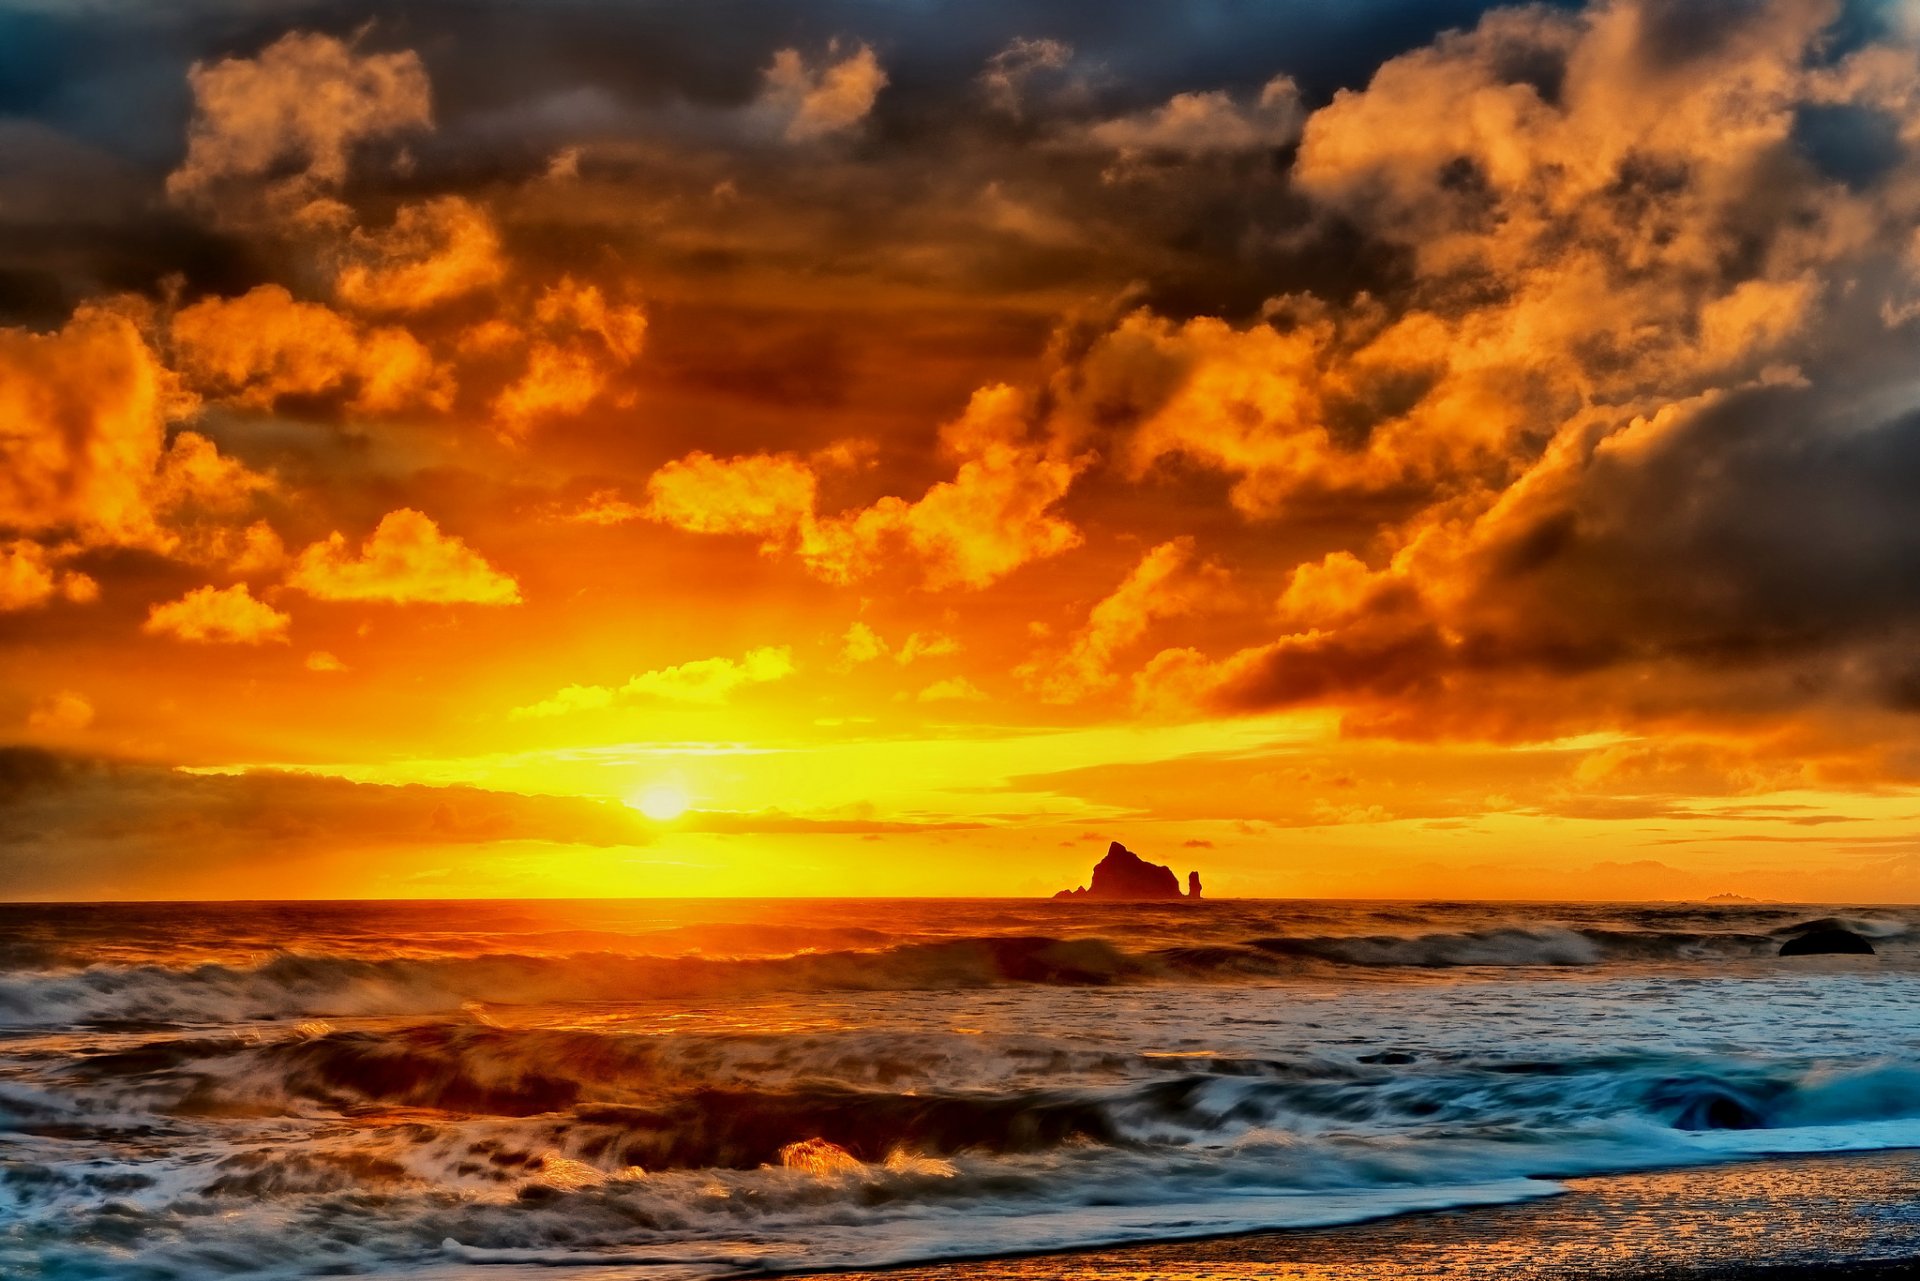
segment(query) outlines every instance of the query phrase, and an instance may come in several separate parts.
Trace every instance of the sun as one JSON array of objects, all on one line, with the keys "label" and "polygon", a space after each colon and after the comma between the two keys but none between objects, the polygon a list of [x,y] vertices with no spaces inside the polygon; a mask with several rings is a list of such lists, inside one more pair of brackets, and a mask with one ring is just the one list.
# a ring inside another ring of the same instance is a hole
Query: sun
[{"label": "sun", "polygon": [[649,785],[627,798],[626,803],[651,819],[664,822],[677,819],[687,811],[691,804],[691,799],[684,788],[675,783],[663,782]]}]

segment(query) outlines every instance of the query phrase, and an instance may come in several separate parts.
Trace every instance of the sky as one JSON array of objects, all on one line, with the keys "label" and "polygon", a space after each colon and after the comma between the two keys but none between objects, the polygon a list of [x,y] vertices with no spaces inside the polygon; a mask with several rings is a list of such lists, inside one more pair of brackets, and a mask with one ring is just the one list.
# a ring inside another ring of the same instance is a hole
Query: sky
[{"label": "sky", "polygon": [[1920,901],[1920,8],[1875,0],[1618,0],[1513,7],[1440,0],[1004,3],[999,0],[414,0],[5,1],[0,35],[0,897],[33,899],[720,895],[1031,895],[1079,884],[1112,838],[1224,895]]}]

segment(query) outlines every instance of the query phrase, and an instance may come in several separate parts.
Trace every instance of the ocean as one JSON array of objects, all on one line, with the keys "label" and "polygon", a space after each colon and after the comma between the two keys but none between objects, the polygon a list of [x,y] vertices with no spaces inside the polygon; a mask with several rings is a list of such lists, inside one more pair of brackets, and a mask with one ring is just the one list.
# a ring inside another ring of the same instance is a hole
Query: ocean
[{"label": "ocean", "polygon": [[[1023,901],[709,901],[0,905],[0,1276],[58,1281],[354,1276],[502,1281],[530,1275],[668,1281],[895,1264],[1357,1222],[1419,1210],[1504,1204],[1556,1194],[1565,1179],[1800,1154],[1920,1147],[1920,909],[1756,904],[1569,904],[1237,901],[1136,905]],[[1869,937],[1878,955],[1779,958],[1782,940],[1821,920]]]}]

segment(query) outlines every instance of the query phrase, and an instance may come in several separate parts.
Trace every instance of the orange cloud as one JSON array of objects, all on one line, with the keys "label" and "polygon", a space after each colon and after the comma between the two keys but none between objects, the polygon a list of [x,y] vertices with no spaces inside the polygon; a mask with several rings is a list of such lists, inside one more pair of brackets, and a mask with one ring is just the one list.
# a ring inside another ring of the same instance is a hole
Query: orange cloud
[{"label": "orange cloud", "polygon": [[1060,554],[1083,541],[1078,529],[1051,511],[1091,459],[1067,455],[1050,444],[1033,441],[1027,396],[1012,387],[1001,385],[976,391],[962,417],[941,430],[941,451],[959,464],[954,480],[934,485],[919,501],[896,510],[907,544],[928,561],[928,587],[983,587],[1030,561]]},{"label": "orange cloud", "polygon": [[168,193],[178,199],[203,198],[229,180],[260,181],[290,165],[300,168],[283,186],[292,191],[342,184],[347,175],[350,157],[357,144],[431,125],[430,89],[424,68],[415,52],[360,55],[352,44],[324,34],[288,33],[254,58],[228,58],[212,64],[196,63],[188,73],[195,104],[184,162],[167,180]]},{"label": "orange cloud", "polygon": [[602,686],[587,686],[575,684],[564,687],[548,698],[536,703],[510,709],[509,718],[517,720],[546,718],[603,709],[612,705],[617,692],[614,688]]},{"label": "orange cloud", "polygon": [[511,709],[510,719],[537,719],[605,709],[624,699],[652,699],[691,704],[719,705],[725,703],[734,691],[744,686],[782,680],[796,672],[789,647],[762,647],[747,652],[740,660],[721,657],[696,660],[636,675],[619,687],[570,685],[538,703]]},{"label": "orange cloud", "polygon": [[849,628],[843,638],[841,662],[849,666],[860,665],[885,656],[888,652],[888,645],[868,624],[856,621]]},{"label": "orange cloud", "polygon": [[45,733],[60,734],[75,733],[88,727],[94,720],[95,710],[91,702],[83,695],[71,690],[62,690],[35,701],[27,717],[27,728]]},{"label": "orange cloud", "polygon": [[953,636],[940,632],[912,632],[895,648],[866,623],[855,621],[843,636],[841,662],[849,667],[889,657],[903,666],[924,658],[948,656],[960,652],[962,643]]},{"label": "orange cloud", "polygon": [[351,405],[368,412],[390,412],[414,405],[446,410],[454,394],[451,375],[411,333],[398,327],[365,327],[321,304],[297,301],[282,285],[268,284],[233,299],[207,298],[180,310],[171,320],[170,332],[182,372],[203,392],[244,405],[268,409],[283,397],[320,395],[352,390]]},{"label": "orange cloud", "polygon": [[206,436],[183,430],[167,441],[168,421],[196,407],[147,342],[138,322],[146,318],[136,306],[82,306],[57,333],[39,334],[0,328],[0,527],[39,538],[38,551],[16,540],[5,553],[6,598],[16,607],[60,594],[75,600],[91,599],[96,590],[87,575],[57,569],[57,562],[88,548],[117,546],[139,548],[196,564],[239,566],[260,543],[243,532],[256,498],[274,488],[270,479],[219,453]]},{"label": "orange cloud", "polygon": [[641,507],[628,501],[615,489],[595,490],[578,506],[552,508],[557,518],[573,523],[601,526],[612,526],[624,524],[644,518],[645,512]]},{"label": "orange cloud", "polygon": [[244,582],[220,590],[208,585],[191,590],[179,600],[153,605],[141,630],[152,635],[168,635],[187,642],[257,644],[269,642],[286,643],[290,616],[253,597]]},{"label": "orange cloud", "polygon": [[1177,458],[1236,478],[1229,499],[1244,515],[1265,519],[1285,514],[1307,497],[1387,492],[1477,466],[1504,463],[1513,437],[1538,418],[1531,377],[1466,368],[1450,379],[1449,363],[1465,364],[1440,321],[1417,312],[1391,323],[1362,303],[1338,321],[1322,307],[1303,302],[1293,314],[1242,328],[1208,316],[1177,323],[1143,310],[1130,314],[1088,349],[1063,412],[1094,430],[1117,415],[1132,423],[1119,456],[1130,477],[1141,478],[1164,460]]},{"label": "orange cloud", "polygon": [[719,703],[739,686],[782,680],[796,671],[787,647],[761,647],[748,652],[738,661],[722,658],[699,660],[635,676],[624,685],[621,692],[627,696],[653,697],[682,702]]},{"label": "orange cloud", "polygon": [[919,560],[927,587],[985,587],[1027,563],[1067,551],[1081,542],[1080,530],[1051,511],[1092,459],[1065,451],[1057,442],[1033,437],[1025,394],[1000,384],[975,392],[963,416],[941,429],[941,452],[957,463],[955,478],[934,485],[914,502],[889,496],[866,508],[824,518],[815,511],[818,479],[811,465],[797,456],[761,454],[723,460],[698,452],[662,466],[649,481],[647,513],[657,521],[695,532],[756,535],[768,554],[791,548],[815,574],[832,582],[849,582],[874,572],[887,545],[901,545]]},{"label": "orange cloud", "polygon": [[952,702],[977,702],[986,701],[988,696],[974,684],[963,677],[953,677],[934,682],[921,690],[916,697],[916,701],[923,703]]},{"label": "orange cloud", "polygon": [[[644,345],[647,323],[644,310],[636,304],[611,302],[602,288],[564,277],[538,298],[526,336],[527,362],[521,374],[498,394],[493,406],[497,426],[510,437],[523,435],[542,419],[581,413],[608,391],[618,373],[635,363]],[[483,335],[488,345],[519,338],[508,325],[501,333]]]},{"label": "orange cloud", "polygon": [[962,645],[958,639],[948,634],[937,632],[922,633],[917,631],[909,634],[894,652],[893,657],[897,663],[905,665],[922,658],[948,656],[960,652]]},{"label": "orange cloud", "polygon": [[417,510],[402,509],[386,514],[357,553],[349,548],[345,536],[337,531],[301,552],[287,578],[288,585],[322,600],[511,605],[522,601],[515,579],[497,570],[459,538],[444,534],[430,518]]},{"label": "orange cloud", "polygon": [[851,128],[867,116],[888,78],[871,48],[863,44],[844,58],[818,66],[810,65],[796,49],[779,49],[765,75],[760,106],[783,122],[784,136],[790,141],[809,141]]},{"label": "orange cloud", "polygon": [[149,494],[153,507],[164,514],[189,510],[231,516],[247,512],[255,495],[273,491],[273,481],[232,458],[220,454],[211,440],[195,431],[183,430],[176,434],[159,463]]},{"label": "orange cloud", "polygon": [[764,551],[778,551],[788,538],[813,519],[817,488],[816,474],[804,460],[792,455],[758,454],[722,460],[700,450],[660,467],[648,481],[645,514],[653,520],[691,532],[711,534],[747,534],[765,538]]},{"label": "orange cloud", "polygon": [[98,585],[91,577],[75,571],[59,569],[55,563],[56,554],[39,544],[25,540],[0,544],[0,611],[27,609],[42,605],[57,597],[76,602],[87,602],[98,598]]},{"label": "orange cloud", "polygon": [[1034,663],[1021,668],[1018,674],[1048,702],[1070,703],[1112,686],[1119,680],[1112,667],[1119,652],[1143,638],[1156,621],[1191,611],[1223,591],[1224,577],[1216,568],[1194,566],[1195,545],[1192,537],[1181,537],[1152,547],[1113,592],[1092,607],[1086,624],[1072,639],[1066,651],[1051,663]]},{"label": "orange cloud", "polygon": [[[293,251],[308,260],[306,276],[330,279],[333,307],[297,298],[283,283],[262,284],[239,298],[204,298],[174,315],[170,334],[180,370],[197,390],[234,404],[269,410],[291,400],[322,398],[368,414],[450,410],[456,394],[455,364],[471,360],[492,392],[493,423],[505,436],[522,436],[543,420],[581,413],[600,399],[631,404],[632,389],[616,385],[643,348],[647,315],[637,303],[610,295],[607,286],[566,277],[536,292],[515,288],[493,302],[496,312],[450,335],[433,309],[495,289],[512,274],[499,227],[488,209],[465,195],[447,194],[400,205],[384,227],[358,226],[359,212],[338,196],[356,148],[433,124],[425,69],[413,53],[362,54],[353,43],[294,32],[252,59],[231,59],[192,71],[196,113],[188,157],[169,182],[176,197],[213,199],[228,222],[248,222],[280,252]],[[519,359],[503,385],[491,377],[511,356]],[[412,317],[406,324],[372,323],[366,317]],[[293,177],[271,178],[297,164]]]},{"label": "orange cloud", "polygon": [[149,492],[164,449],[164,420],[171,388],[165,371],[130,318],[102,306],[80,307],[59,332],[45,335],[0,328],[0,483],[0,524],[20,530],[70,530],[87,542],[144,545],[156,537]]},{"label": "orange cloud", "polygon": [[374,233],[358,227],[352,231],[334,287],[340,300],[350,306],[371,311],[417,311],[460,297],[501,281],[507,271],[499,234],[487,212],[466,198],[451,195],[401,207],[389,227]]}]

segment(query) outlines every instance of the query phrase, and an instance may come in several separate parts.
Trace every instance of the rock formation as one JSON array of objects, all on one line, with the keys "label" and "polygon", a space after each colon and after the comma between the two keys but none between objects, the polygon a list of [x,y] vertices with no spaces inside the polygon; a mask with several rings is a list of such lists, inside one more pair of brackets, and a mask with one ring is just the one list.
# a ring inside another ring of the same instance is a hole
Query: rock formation
[{"label": "rock formation", "polygon": [[1110,844],[1107,854],[1094,868],[1090,884],[1086,887],[1060,891],[1053,897],[1057,899],[1090,899],[1112,901],[1170,901],[1197,900],[1202,896],[1198,871],[1189,874],[1187,894],[1182,895],[1176,874],[1167,866],[1147,862],[1116,841]]},{"label": "rock formation", "polygon": [[1782,957],[1809,955],[1836,954],[1874,955],[1874,949],[1867,939],[1852,931],[1837,927],[1822,927],[1808,930],[1786,941],[1778,951]]}]

